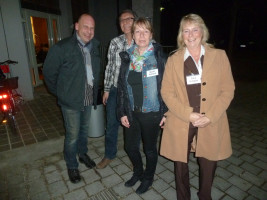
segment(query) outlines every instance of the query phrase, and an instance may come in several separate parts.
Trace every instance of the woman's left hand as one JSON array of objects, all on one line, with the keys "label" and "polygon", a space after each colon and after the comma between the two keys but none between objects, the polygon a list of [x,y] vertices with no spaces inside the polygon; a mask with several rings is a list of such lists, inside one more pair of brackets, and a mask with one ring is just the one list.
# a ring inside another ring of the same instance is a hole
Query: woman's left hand
[{"label": "woman's left hand", "polygon": [[165,123],[166,119],[166,117],[164,115],[162,119],[160,122],[159,126],[162,128],[164,128]]},{"label": "woman's left hand", "polygon": [[192,123],[193,125],[194,126],[200,128],[206,127],[206,126],[210,124],[210,119],[208,117],[204,116],[201,117]]}]

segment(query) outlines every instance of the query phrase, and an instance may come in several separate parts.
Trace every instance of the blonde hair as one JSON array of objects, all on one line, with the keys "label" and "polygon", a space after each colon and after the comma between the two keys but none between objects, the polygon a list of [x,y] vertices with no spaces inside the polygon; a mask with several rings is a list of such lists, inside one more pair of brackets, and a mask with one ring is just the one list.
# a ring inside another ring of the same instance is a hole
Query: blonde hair
[{"label": "blonde hair", "polygon": [[139,17],[141,18],[139,18],[135,21],[134,22],[132,26],[132,27],[131,31],[133,35],[134,33],[134,32],[137,26],[139,26],[144,27],[150,31],[153,36],[153,28],[150,22],[147,18]]},{"label": "blonde hair", "polygon": [[181,19],[180,24],[180,25],[177,38],[177,44],[179,49],[181,49],[185,47],[186,46],[184,42],[182,32],[183,34],[183,28],[186,23],[190,23],[195,24],[200,27],[200,28],[202,32],[202,39],[201,41],[202,45],[206,45],[213,46],[207,43],[207,42],[209,38],[209,33],[208,29],[205,24],[204,21],[199,15],[195,14],[188,14]]}]

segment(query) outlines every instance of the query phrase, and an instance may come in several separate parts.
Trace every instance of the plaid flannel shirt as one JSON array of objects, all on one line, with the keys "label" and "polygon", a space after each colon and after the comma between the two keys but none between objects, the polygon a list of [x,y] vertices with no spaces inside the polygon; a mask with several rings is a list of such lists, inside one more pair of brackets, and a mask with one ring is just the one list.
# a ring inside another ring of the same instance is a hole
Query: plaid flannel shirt
[{"label": "plaid flannel shirt", "polygon": [[123,34],[111,40],[109,48],[107,58],[108,56],[108,61],[105,72],[104,87],[104,91],[108,93],[112,85],[116,87],[117,87],[118,75],[119,77],[121,63],[121,59],[119,55],[120,52],[125,51],[132,46],[133,42],[133,40],[130,45],[128,45],[127,40],[124,34]]}]

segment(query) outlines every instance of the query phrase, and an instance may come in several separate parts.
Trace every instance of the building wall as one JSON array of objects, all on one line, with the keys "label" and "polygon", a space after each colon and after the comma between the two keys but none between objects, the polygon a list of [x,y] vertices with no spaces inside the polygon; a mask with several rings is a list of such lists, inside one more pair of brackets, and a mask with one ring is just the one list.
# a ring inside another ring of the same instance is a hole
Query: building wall
[{"label": "building wall", "polygon": [[139,18],[140,17],[147,17],[153,19],[153,0],[132,0],[132,7],[134,11],[135,11]]},{"label": "building wall", "polygon": [[61,38],[62,39],[71,36],[73,31],[72,13],[71,4],[71,0],[59,0],[59,4],[61,12],[60,22]]},{"label": "building wall", "polygon": [[[22,21],[20,4],[20,0],[0,0],[0,13],[1,11],[0,20],[0,58],[0,62],[8,59],[18,61],[18,65],[11,65],[12,76],[19,76],[19,86],[18,90],[22,93],[24,99],[29,100],[33,99],[33,93],[34,89],[32,83],[29,65],[27,49],[26,45],[23,25]],[[72,16],[70,0],[60,0],[61,17],[60,20],[61,38],[69,37],[72,33]]]},{"label": "building wall", "polygon": [[[1,18],[2,18],[0,26],[1,40],[1,44],[6,43],[6,45],[0,46],[1,53],[0,56],[0,62],[8,59],[18,61],[18,65],[11,65],[11,70],[12,76],[19,76],[19,86],[18,90],[22,93],[24,99],[27,100],[33,99],[33,87],[31,82],[31,78],[29,69],[29,65],[24,34],[24,32],[21,15],[20,5],[19,0],[0,0],[1,14]],[[5,35],[3,34],[3,30],[5,30]]]},{"label": "building wall", "polygon": [[154,32],[154,39],[158,42],[160,42],[159,37],[160,39],[160,0],[132,0],[132,8],[136,13],[138,16],[139,17],[146,17],[150,19],[151,19],[151,23],[153,24]]},{"label": "building wall", "polygon": [[3,21],[2,16],[2,8],[3,10],[2,4],[2,0],[0,0],[0,53],[1,51],[0,56],[0,62],[4,61],[7,57],[8,58],[7,48],[6,43],[6,33],[5,33]]},{"label": "building wall", "polygon": [[118,16],[121,11],[125,9],[131,9],[131,0],[102,0],[100,1],[89,1],[89,13],[90,13],[94,16],[96,23],[95,37],[100,41],[102,45],[106,46],[109,44],[110,40],[119,35],[120,34],[120,30],[118,22]]}]

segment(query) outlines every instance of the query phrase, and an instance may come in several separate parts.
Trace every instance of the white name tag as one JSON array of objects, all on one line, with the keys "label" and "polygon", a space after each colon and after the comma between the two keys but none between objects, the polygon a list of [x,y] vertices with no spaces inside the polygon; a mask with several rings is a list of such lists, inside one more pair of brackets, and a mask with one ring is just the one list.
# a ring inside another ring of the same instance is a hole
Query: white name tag
[{"label": "white name tag", "polygon": [[194,75],[186,76],[187,85],[189,85],[201,83],[201,77],[198,73],[198,75]]},{"label": "white name tag", "polygon": [[157,76],[158,74],[158,69],[154,69],[152,70],[148,70],[147,73],[147,77]]}]

